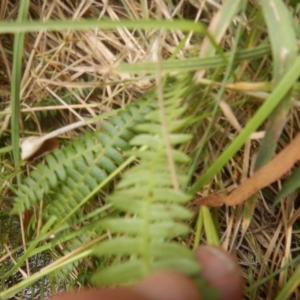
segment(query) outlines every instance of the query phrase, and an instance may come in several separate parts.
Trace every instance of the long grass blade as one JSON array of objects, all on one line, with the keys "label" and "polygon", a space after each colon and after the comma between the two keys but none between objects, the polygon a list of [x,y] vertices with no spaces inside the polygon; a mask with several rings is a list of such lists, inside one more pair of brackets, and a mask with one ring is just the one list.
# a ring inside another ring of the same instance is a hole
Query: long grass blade
[{"label": "long grass blade", "polygon": [[[19,142],[19,129],[20,107],[20,91],[22,76],[22,60],[24,40],[24,32],[20,32],[15,34],[14,41],[14,45],[13,66],[12,73],[11,96],[11,104],[12,112],[11,119],[12,139],[12,143],[14,160],[14,164],[17,169],[20,165]],[[19,12],[17,20],[14,24],[18,24],[26,19],[30,3],[30,0],[21,1]],[[20,176],[18,173],[17,177],[18,179],[18,183],[20,183]]]},{"label": "long grass blade", "polygon": [[275,299],[276,300],[284,300],[291,299],[291,296],[295,290],[299,288],[300,282],[300,266],[298,266],[293,274],[288,281],[283,287],[280,292]]},{"label": "long grass blade", "polygon": [[212,179],[214,175],[222,169],[222,168],[229,160],[242,146],[253,132],[263,123],[270,114],[276,107],[283,97],[289,92],[293,85],[297,80],[300,75],[300,58],[299,56],[294,64],[285,75],[279,83],[275,88],[273,92],[260,108],[249,122],[243,129],[236,138],[224,151],[216,160],[215,163],[208,168],[203,176],[193,184],[189,192],[194,195],[199,190]]},{"label": "long grass blade", "polygon": [[[275,88],[285,73],[294,63],[296,59],[298,51],[297,48],[297,41],[290,14],[287,7],[282,0],[263,0],[261,3],[263,14],[267,25],[271,43],[273,60],[273,88]],[[273,156],[277,146],[277,142],[280,136],[284,126],[287,120],[287,116],[291,106],[290,99],[291,90],[281,99],[281,100],[270,116],[269,123],[265,135],[258,152],[254,167],[254,171],[256,171],[270,160]],[[243,213],[242,232],[242,237],[249,226],[256,206],[257,196],[253,195],[248,201],[246,201]]]},{"label": "long grass blade", "polygon": [[[128,29],[134,29],[138,26],[136,20],[122,19],[115,21],[104,18],[101,20],[94,19],[74,20],[75,21],[67,20],[62,20],[36,21],[36,20],[16,22],[0,22],[0,34],[7,33],[35,32],[37,29],[41,30],[53,31],[72,30],[85,30],[98,28],[101,29],[116,29],[121,27],[125,27]],[[206,33],[206,28],[202,23],[198,22],[197,23],[187,20],[174,20],[170,21],[166,20],[139,20],[138,27],[145,30],[158,29],[174,30],[179,29],[185,31],[191,31],[201,33]]]}]

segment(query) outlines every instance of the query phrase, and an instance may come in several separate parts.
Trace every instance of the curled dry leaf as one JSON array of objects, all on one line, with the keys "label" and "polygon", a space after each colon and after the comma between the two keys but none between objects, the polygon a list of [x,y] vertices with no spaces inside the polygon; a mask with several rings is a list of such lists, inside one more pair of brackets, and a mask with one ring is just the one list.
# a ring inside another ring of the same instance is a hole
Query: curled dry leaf
[{"label": "curled dry leaf", "polygon": [[34,137],[32,136],[21,140],[21,158],[30,162],[58,148],[59,148],[60,145],[57,138],[50,138],[45,140],[39,137]]},{"label": "curled dry leaf", "polygon": [[21,156],[22,160],[32,161],[37,158],[45,154],[54,150],[59,147],[59,143],[56,137],[62,134],[82,126],[92,123],[93,122],[82,121],[77,122],[60,128],[40,137],[35,136],[31,136],[24,138],[20,138]]},{"label": "curled dry leaf", "polygon": [[292,168],[295,163],[300,159],[300,133],[298,133],[294,140],[284,149],[278,154],[268,163],[255,172],[252,177],[249,178],[242,182],[242,184],[227,196],[223,195],[215,195],[210,197],[206,197],[205,201],[198,203],[204,205],[213,207],[222,205],[222,203],[231,206],[237,205],[242,203],[245,201],[251,196],[261,189],[269,185],[279,179]]}]

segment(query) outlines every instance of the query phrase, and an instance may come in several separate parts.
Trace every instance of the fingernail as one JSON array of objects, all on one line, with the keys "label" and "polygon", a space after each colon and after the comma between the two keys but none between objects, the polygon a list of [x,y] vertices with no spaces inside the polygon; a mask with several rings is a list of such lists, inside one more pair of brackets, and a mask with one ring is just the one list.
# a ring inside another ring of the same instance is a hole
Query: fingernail
[{"label": "fingernail", "polygon": [[197,251],[197,258],[202,267],[200,274],[202,278],[206,279],[210,286],[213,287],[220,292],[220,299],[224,300],[239,299],[243,299],[244,288],[244,284],[243,279],[241,275],[241,271],[237,262],[233,256],[223,250],[219,247],[209,246],[201,246]]},{"label": "fingernail", "polygon": [[201,249],[202,255],[205,255],[208,262],[209,262],[211,266],[212,264],[216,266],[217,270],[216,269],[217,274],[213,274],[215,275],[222,276],[229,273],[235,272],[237,268],[237,264],[229,254],[220,248],[219,247],[209,246],[202,246]]}]

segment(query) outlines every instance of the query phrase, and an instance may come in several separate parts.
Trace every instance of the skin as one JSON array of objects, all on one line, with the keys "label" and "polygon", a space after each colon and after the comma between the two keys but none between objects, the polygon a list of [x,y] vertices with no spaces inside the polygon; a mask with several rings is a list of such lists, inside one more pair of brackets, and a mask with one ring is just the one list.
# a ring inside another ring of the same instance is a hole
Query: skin
[{"label": "skin", "polygon": [[[88,290],[54,296],[51,300],[80,300],[82,299],[89,300],[165,300],[169,299],[176,300],[204,300],[192,280],[181,274],[169,271],[161,271],[154,274],[150,277],[134,285],[126,287],[120,287],[112,289],[98,289]],[[241,271],[236,260],[228,253],[223,250],[219,247],[209,246],[202,246],[196,252],[198,262],[202,265],[202,270],[199,276],[205,278],[209,284],[220,292],[221,296],[220,300],[242,300],[244,293],[244,283],[242,278]]]}]

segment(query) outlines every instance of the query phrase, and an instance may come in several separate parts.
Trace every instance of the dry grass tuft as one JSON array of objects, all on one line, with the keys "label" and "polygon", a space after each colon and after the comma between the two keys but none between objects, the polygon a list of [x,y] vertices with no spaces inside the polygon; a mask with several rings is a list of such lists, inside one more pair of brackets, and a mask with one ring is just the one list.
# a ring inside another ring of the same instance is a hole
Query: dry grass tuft
[{"label": "dry grass tuft", "polygon": [[[112,72],[113,68],[121,62],[133,63],[147,61],[156,61],[160,52],[164,58],[169,58],[185,35],[178,30],[161,36],[157,30],[147,31],[121,28],[115,31],[103,31],[99,30],[81,31],[42,32],[28,33],[25,38],[24,66],[21,95],[22,100],[21,107],[24,132],[29,129],[27,123],[34,123],[31,128],[35,127],[42,131],[49,131],[53,127],[61,126],[88,117],[92,117],[111,110],[118,107],[122,107],[131,102],[140,94],[154,86],[154,82],[146,76],[138,77],[131,74]],[[31,1],[30,10],[30,18],[48,20],[64,19],[99,18],[105,17],[115,20],[122,18],[155,18],[159,15],[169,19],[192,13],[196,9],[186,1],[181,1],[172,7],[163,2],[151,3],[142,8],[138,2],[124,1],[124,6],[118,2],[103,1],[103,3],[96,1],[88,1],[75,4],[71,1]],[[0,37],[1,71],[1,95],[8,95],[11,78],[12,60],[11,52],[13,40],[13,35],[5,35]],[[0,18],[6,20],[15,19],[18,11],[18,6],[11,1],[2,1],[0,9]],[[188,38],[183,49],[176,56],[182,59],[195,49]],[[44,117],[50,109],[56,117],[46,121],[41,119],[38,112],[43,112]],[[9,111],[9,102],[1,102],[1,109]],[[2,130],[7,130],[8,122],[6,124]]]}]

